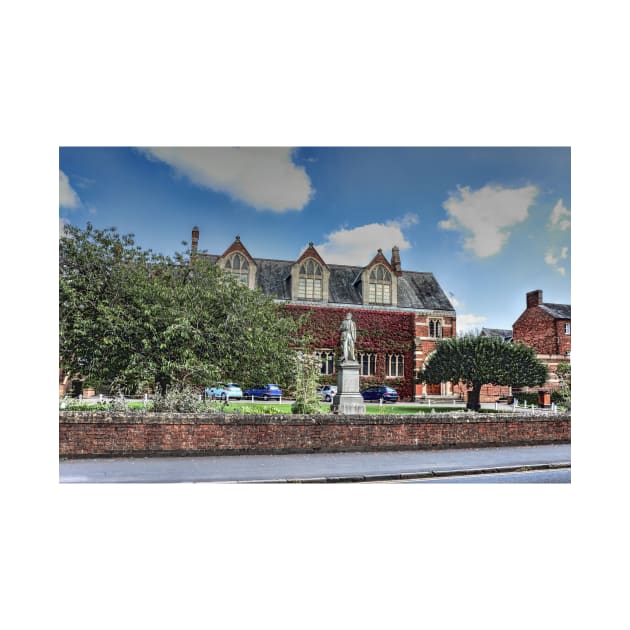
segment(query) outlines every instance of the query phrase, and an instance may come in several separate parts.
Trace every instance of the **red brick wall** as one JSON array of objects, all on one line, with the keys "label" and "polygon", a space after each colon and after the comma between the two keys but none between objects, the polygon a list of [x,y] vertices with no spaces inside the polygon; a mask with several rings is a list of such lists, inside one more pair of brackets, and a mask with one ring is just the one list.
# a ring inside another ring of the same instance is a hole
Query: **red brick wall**
[{"label": "red brick wall", "polygon": [[150,416],[100,413],[60,412],[59,425],[59,453],[61,457],[223,454],[399,450],[555,443],[570,443],[570,414],[540,415],[511,413],[505,414],[449,414],[414,416],[257,416],[237,417],[154,414]]},{"label": "red brick wall", "polygon": [[[482,386],[480,394],[480,403],[488,403],[495,402],[501,398],[509,398],[511,395],[511,387],[507,386],[499,386],[486,384]],[[454,393],[462,397],[466,402],[468,399],[468,391],[465,385],[459,383],[453,387]]]},{"label": "red brick wall", "polygon": [[565,334],[565,323],[570,323],[570,320],[558,320],[554,318],[539,307],[533,307],[525,310],[513,325],[513,342],[521,342],[533,348],[538,354],[553,355],[560,354],[564,355],[566,351],[570,351],[570,335]]}]

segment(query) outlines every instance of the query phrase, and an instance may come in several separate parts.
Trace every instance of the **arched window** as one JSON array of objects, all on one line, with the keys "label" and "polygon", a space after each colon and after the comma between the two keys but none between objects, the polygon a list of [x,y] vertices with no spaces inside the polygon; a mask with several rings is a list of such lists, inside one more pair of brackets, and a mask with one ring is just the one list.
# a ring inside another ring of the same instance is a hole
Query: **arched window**
[{"label": "arched window", "polygon": [[386,358],[386,376],[391,377],[404,377],[404,355],[398,354],[388,354]]},{"label": "arched window", "polygon": [[429,336],[434,338],[438,338],[442,337],[442,325],[440,319],[429,319]]},{"label": "arched window", "polygon": [[321,374],[329,375],[334,373],[334,353],[330,351],[321,351],[317,353],[321,361]]},{"label": "arched window", "polygon": [[358,357],[358,361],[360,366],[360,376],[372,376],[375,374],[376,358],[376,354],[368,353],[359,353]]},{"label": "arched window", "polygon": [[310,258],[302,263],[299,270],[298,283],[298,299],[322,301],[322,267],[314,260]]},{"label": "arched window", "polygon": [[391,304],[391,298],[392,278],[390,272],[382,265],[376,265],[371,271],[369,275],[369,303],[374,304]]},{"label": "arched window", "polygon": [[225,271],[235,278],[239,282],[247,286],[249,277],[249,264],[245,257],[238,253],[235,253],[227,259],[225,266]]}]

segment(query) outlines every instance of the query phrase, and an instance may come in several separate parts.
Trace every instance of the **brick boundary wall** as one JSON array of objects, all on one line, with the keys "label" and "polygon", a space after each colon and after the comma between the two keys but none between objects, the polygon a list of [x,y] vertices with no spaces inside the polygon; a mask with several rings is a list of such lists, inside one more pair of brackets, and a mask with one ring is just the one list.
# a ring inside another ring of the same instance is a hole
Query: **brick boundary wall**
[{"label": "brick boundary wall", "polygon": [[254,415],[238,416],[179,414],[125,414],[73,412],[59,412],[59,457],[66,458],[132,456],[271,454],[457,448],[570,443],[570,415],[525,413],[483,414],[462,413],[442,414],[362,416],[344,416]]}]

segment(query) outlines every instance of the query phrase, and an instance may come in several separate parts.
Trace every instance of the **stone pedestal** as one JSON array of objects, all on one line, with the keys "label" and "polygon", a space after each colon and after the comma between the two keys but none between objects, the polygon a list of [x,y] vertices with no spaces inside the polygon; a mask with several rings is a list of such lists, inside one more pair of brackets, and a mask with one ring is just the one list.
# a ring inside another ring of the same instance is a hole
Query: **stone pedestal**
[{"label": "stone pedestal", "polygon": [[364,414],[366,411],[366,406],[360,393],[359,384],[359,375],[360,367],[358,362],[354,361],[346,361],[337,365],[337,393],[333,398],[331,409],[333,413],[348,414]]}]

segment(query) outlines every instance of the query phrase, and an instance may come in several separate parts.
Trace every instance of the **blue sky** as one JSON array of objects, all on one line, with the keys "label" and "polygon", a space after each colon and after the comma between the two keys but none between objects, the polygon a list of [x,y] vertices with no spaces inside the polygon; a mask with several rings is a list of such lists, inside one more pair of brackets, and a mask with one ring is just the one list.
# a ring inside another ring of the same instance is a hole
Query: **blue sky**
[{"label": "blue sky", "polygon": [[392,246],[400,246],[403,270],[432,271],[456,307],[460,330],[488,327],[510,328],[524,308],[526,291],[541,289],[546,302],[570,303],[571,234],[570,148],[490,148],[335,147],[297,148],[169,148],[65,147],[60,149],[60,232],[66,222],[82,227],[89,221],[98,227],[116,226],[122,233],[134,233],[139,245],[167,254],[182,251],[194,225],[200,228],[200,249],[222,254],[237,234],[253,256],[294,260],[311,240],[327,263],[366,265],[380,247],[389,258]]}]

